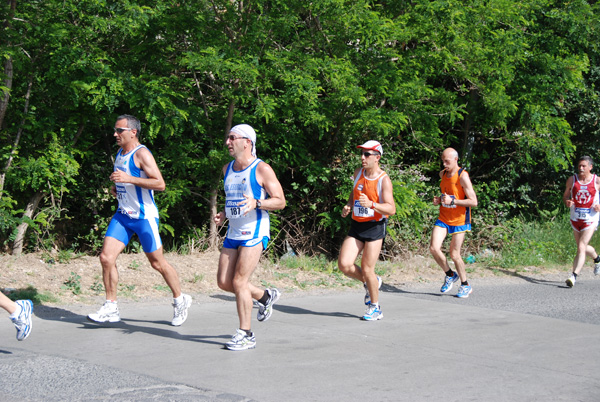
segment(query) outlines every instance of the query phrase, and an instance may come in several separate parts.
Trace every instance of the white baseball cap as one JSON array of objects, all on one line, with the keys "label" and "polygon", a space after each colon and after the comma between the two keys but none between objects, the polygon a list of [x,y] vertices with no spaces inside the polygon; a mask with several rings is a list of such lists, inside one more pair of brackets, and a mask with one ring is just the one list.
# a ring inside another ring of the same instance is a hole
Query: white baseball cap
[{"label": "white baseball cap", "polygon": [[381,145],[378,141],[372,140],[370,140],[361,145],[357,146],[357,148],[360,148],[368,150],[372,150],[376,151],[380,153],[380,155],[383,155],[383,149]]}]

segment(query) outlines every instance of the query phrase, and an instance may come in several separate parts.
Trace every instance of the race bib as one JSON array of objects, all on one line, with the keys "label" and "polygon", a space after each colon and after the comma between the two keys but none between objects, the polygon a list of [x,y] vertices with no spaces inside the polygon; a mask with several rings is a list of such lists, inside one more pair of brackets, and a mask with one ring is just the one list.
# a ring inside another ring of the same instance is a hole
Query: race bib
[{"label": "race bib", "polygon": [[[455,208],[458,206],[454,205],[441,203],[442,207],[449,208]],[[456,197],[452,195],[449,196],[454,200],[456,199]]]},{"label": "race bib", "polygon": [[126,190],[124,186],[119,184],[116,184],[116,188],[117,198],[118,201],[124,201],[126,198]]},{"label": "race bib", "polygon": [[588,216],[590,214],[591,210],[590,208],[584,208],[576,207],[575,210],[576,215],[579,220],[585,220]]},{"label": "race bib", "polygon": [[361,206],[359,201],[355,199],[353,211],[353,215],[357,217],[374,217],[374,213],[375,213],[374,209]]},{"label": "race bib", "polygon": [[244,201],[242,200],[227,200],[226,203],[225,207],[226,217],[229,219],[236,219],[242,217],[241,207],[237,205],[238,203]]}]

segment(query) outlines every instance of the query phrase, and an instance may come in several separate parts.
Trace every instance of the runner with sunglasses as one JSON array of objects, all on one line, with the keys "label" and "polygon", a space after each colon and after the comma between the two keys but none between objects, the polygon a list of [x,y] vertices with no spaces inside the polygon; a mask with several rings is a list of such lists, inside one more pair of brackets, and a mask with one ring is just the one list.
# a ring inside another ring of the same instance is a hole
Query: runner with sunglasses
[{"label": "runner with sunglasses", "polygon": [[118,256],[128,244],[132,236],[136,234],[152,267],[161,274],[172,292],[174,313],[171,325],[180,326],[186,321],[192,301],[191,296],[182,293],[178,273],[165,259],[159,231],[159,214],[154,199],[154,191],[165,191],[165,182],[152,154],[139,140],[141,129],[140,121],[136,117],[129,115],[122,115],[117,118],[114,129],[114,136],[120,148],[114,163],[114,170],[109,178],[114,184],[110,190],[118,202],[118,210],[112,218],[106,232],[100,258],[106,295],[106,301],[97,312],[87,316],[90,321],[102,323],[115,323],[121,320],[117,304],[118,272],[116,262]]},{"label": "runner with sunglasses", "polygon": [[[394,200],[392,183],[389,177],[378,165],[383,152],[382,145],[377,141],[371,140],[356,147],[361,149],[361,167],[356,170],[353,175],[354,185],[347,202],[342,211],[342,218],[352,213],[352,219],[349,231],[342,244],[338,261],[338,267],[347,276],[362,282],[366,291],[364,301],[367,308],[362,320],[373,321],[382,319],[383,315],[379,302],[379,290],[382,284],[382,280],[375,272],[375,266],[380,254],[386,233],[386,223],[388,217],[395,214],[396,208]],[[362,257],[360,266],[355,263],[358,256],[362,251]]]},{"label": "runner with sunglasses", "polygon": [[258,304],[257,321],[263,322],[269,319],[273,310],[273,304],[280,298],[280,293],[276,288],[262,289],[250,283],[250,279],[257,266],[262,253],[267,247],[270,236],[270,224],[269,211],[281,210],[287,205],[282,187],[271,166],[256,156],[256,133],[250,125],[242,124],[233,127],[224,140],[229,153],[234,159],[223,167],[225,199],[225,209],[214,216],[215,223],[220,226],[228,219],[228,228],[219,259],[217,278],[219,288],[235,294],[239,323],[239,327],[224,347],[230,350],[238,351],[256,348],[256,340],[251,328],[253,300]]}]

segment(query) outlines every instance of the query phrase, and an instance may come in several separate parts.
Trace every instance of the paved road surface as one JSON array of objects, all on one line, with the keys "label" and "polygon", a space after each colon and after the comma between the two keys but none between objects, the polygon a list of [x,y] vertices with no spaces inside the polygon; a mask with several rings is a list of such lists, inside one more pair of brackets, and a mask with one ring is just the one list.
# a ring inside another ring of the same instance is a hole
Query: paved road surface
[{"label": "paved road surface", "polygon": [[97,307],[73,306],[61,308],[37,307],[32,336],[24,342],[16,342],[13,325],[6,319],[0,327],[0,401],[115,400],[142,401],[420,401],[599,401],[600,397],[600,279],[589,275],[568,290],[560,280],[533,280],[525,276],[511,282],[497,281],[474,282],[474,293],[465,301],[437,293],[441,284],[394,286],[384,285],[381,300],[385,318],[377,323],[358,320],[364,310],[360,289],[322,295],[283,295],[271,319],[264,323],[252,322],[257,338],[257,349],[243,352],[227,351],[221,347],[235,331],[237,320],[233,299],[227,295],[196,296],[188,321],[179,328],[169,326],[172,313],[169,303],[119,303],[123,322],[110,325],[97,325],[86,321],[85,315]]}]

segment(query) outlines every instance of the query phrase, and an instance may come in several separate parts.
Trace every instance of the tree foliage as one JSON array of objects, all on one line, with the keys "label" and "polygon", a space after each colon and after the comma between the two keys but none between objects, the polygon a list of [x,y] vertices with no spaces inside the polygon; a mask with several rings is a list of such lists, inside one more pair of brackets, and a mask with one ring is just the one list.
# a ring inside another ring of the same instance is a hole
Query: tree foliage
[{"label": "tree foliage", "polygon": [[[258,131],[258,155],[274,167],[288,199],[288,208],[278,213],[276,249],[286,240],[302,252],[335,253],[348,224],[338,214],[351,189],[350,175],[358,165],[356,145],[377,138],[384,145],[384,167],[393,179],[398,212],[389,225],[393,243],[426,235],[433,212],[429,200],[436,191],[440,152],[449,145],[457,148],[478,192],[480,217],[491,226],[520,213],[536,218],[540,210],[555,211],[574,157],[579,153],[595,154],[600,146],[598,123],[600,11],[597,3],[588,1],[516,0],[311,1],[145,0],[17,0],[14,17],[6,1],[0,8],[6,28],[0,34],[0,53],[13,62],[11,87],[0,88],[10,95],[0,137],[0,167],[15,158],[4,170],[7,180],[0,199],[0,238],[8,248],[30,198],[40,190],[45,194],[38,211],[60,204],[43,241],[32,231],[26,247],[73,247],[96,252],[107,220],[117,207],[107,191],[116,147],[111,129],[117,115],[130,112],[144,121],[141,139],[153,152],[167,182],[167,190],[157,195],[166,245],[177,247],[209,226],[212,194],[220,189],[221,167],[229,158],[223,146],[224,135],[233,124],[248,123]],[[13,151],[18,132],[22,136]]]}]

